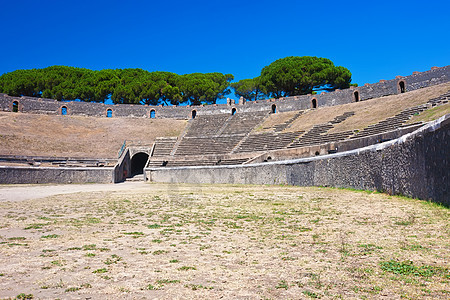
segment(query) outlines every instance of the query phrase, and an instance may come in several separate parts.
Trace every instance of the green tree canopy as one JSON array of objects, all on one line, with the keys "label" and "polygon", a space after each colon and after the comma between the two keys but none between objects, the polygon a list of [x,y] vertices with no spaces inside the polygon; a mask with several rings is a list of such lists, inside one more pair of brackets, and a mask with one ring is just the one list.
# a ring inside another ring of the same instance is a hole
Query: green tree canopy
[{"label": "green tree canopy", "polygon": [[276,98],[290,96],[309,94],[315,89],[323,87],[329,90],[349,88],[351,80],[351,74],[349,70],[341,66],[336,67],[331,60],[324,58],[304,56],[304,57],[291,56],[277,60],[262,69],[260,77],[260,88],[269,96]]},{"label": "green tree canopy", "polygon": [[212,73],[194,73],[183,75],[178,77],[177,85],[181,92],[182,102],[187,102],[193,105],[208,104],[215,104],[217,99],[221,99],[230,92],[229,88],[230,82],[234,77],[230,74]]},{"label": "green tree canopy", "polygon": [[261,89],[260,80],[259,76],[255,78],[251,79],[244,79],[239,81],[235,83],[231,83],[231,87],[235,90],[235,94],[246,99],[251,101],[261,99],[266,96],[265,95]]},{"label": "green tree canopy", "polygon": [[166,104],[178,105],[184,103],[195,105],[214,103],[229,93],[230,82],[233,78],[232,74],[212,73],[199,73],[180,75],[168,72],[150,72],[140,69],[109,69],[97,71],[81,68],[62,66],[54,66],[42,69],[20,70],[4,74],[0,78],[0,92],[15,96],[26,96],[50,98],[60,100],[76,100],[98,102],[104,102],[111,97],[112,103],[135,104],[147,104],[151,105]]}]

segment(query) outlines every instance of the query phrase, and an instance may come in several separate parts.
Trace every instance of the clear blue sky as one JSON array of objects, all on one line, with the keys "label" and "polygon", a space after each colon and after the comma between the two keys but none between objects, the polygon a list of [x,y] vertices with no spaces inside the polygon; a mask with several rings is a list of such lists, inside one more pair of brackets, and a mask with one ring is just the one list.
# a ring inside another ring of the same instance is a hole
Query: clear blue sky
[{"label": "clear blue sky", "polygon": [[234,74],[236,80],[258,76],[262,68],[277,59],[289,56],[314,56],[330,58],[336,65],[347,67],[353,74],[353,82],[361,85],[429,69],[434,66],[450,65],[450,0],[408,1],[268,1],[264,0],[254,1],[194,1],[121,1],[17,0],[0,0],[0,74],[20,69],[41,68],[53,65],[62,65],[87,68],[96,70],[108,68],[140,68],[150,71],[168,71],[180,74],[199,72],[217,72]]}]

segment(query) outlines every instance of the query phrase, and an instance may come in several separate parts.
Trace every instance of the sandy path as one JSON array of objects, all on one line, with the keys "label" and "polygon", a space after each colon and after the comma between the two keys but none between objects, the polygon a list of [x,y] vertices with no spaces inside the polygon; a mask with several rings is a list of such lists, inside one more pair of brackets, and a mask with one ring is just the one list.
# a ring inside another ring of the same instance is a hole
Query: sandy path
[{"label": "sandy path", "polygon": [[0,202],[9,201],[23,201],[42,198],[57,195],[78,193],[83,192],[122,191],[147,189],[152,186],[141,182],[122,182],[124,183],[112,184],[87,184],[51,185],[8,185],[0,186]]}]

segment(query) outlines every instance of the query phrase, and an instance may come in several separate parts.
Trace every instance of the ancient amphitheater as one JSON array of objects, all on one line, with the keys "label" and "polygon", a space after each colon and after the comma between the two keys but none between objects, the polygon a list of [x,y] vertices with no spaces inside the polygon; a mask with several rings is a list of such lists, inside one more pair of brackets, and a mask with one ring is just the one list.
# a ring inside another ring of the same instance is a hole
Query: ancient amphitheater
[{"label": "ancient amphitheater", "polygon": [[305,186],[329,186],[382,191],[449,204],[449,129],[450,65],[394,79],[330,93],[246,102],[243,98],[237,103],[231,100],[223,105],[169,107],[165,106],[119,105],[73,102],[59,102],[54,100],[0,95],[1,120],[0,183],[56,183],[121,182],[125,180],[145,180],[153,182],[281,184]]},{"label": "ancient amphitheater", "polygon": [[108,105],[0,95],[0,299],[405,299],[447,299],[450,293],[449,194],[450,66],[354,88],[317,95],[249,102],[242,100],[221,105],[172,107],[135,105]]}]

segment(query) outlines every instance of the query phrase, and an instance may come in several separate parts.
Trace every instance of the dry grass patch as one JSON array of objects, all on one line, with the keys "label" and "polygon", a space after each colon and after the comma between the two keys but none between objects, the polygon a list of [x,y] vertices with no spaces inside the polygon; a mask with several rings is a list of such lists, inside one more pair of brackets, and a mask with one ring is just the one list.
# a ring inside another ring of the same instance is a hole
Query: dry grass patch
[{"label": "dry grass patch", "polygon": [[7,201],[0,203],[0,272],[1,276],[0,297],[14,297],[21,293],[39,298],[106,298],[111,299],[132,298],[257,298],[261,299],[334,298],[421,298],[446,299],[450,292],[450,276],[448,264],[450,257],[450,213],[448,209],[421,201],[375,193],[324,188],[307,188],[275,186],[209,185],[183,185],[147,184],[143,189],[126,191],[78,193],[24,201]]},{"label": "dry grass patch", "polygon": [[44,115],[25,113],[0,112],[0,154],[7,155],[68,156],[72,157],[103,158],[115,158],[124,140],[131,139],[151,144],[159,136],[178,136],[186,125],[186,121],[169,119],[121,118],[108,118],[77,116]]}]

